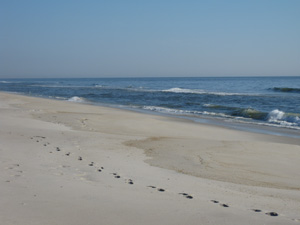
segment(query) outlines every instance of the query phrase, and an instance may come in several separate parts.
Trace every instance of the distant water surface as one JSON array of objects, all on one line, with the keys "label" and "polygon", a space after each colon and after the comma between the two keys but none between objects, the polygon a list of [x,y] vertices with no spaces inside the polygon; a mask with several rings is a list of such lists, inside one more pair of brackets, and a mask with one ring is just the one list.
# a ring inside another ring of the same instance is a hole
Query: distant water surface
[{"label": "distant water surface", "polygon": [[229,125],[231,123],[259,125],[296,130],[300,130],[300,77],[232,77],[202,78],[114,78],[72,79],[4,79],[0,80],[0,91],[14,92],[29,95],[71,101],[122,107],[147,112],[153,112],[175,116],[188,117],[194,119],[208,118],[221,120]]}]

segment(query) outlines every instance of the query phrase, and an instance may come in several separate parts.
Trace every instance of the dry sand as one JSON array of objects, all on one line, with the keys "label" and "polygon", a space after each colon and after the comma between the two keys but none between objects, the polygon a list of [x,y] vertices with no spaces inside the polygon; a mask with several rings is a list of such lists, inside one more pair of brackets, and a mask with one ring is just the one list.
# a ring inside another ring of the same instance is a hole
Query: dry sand
[{"label": "dry sand", "polygon": [[20,224],[24,225],[39,224],[84,225],[93,224],[113,225],[122,224],[190,224],[231,224],[300,224],[300,139],[250,133],[194,123],[186,120],[144,114],[116,109],[8,94],[0,92],[0,196],[0,224]]}]

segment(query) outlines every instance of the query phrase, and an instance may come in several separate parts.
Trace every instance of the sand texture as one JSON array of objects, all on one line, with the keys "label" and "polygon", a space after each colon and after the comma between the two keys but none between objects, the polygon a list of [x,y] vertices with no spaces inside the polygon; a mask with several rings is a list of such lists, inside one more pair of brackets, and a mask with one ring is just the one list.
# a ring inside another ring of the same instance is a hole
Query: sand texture
[{"label": "sand texture", "polygon": [[243,132],[210,125],[197,124],[187,120],[145,114],[117,109],[54,100],[28,97],[0,92],[0,225],[54,225],[93,225],[100,224],[107,225],[190,224],[220,224],[224,225],[259,224],[300,224],[300,139]]}]

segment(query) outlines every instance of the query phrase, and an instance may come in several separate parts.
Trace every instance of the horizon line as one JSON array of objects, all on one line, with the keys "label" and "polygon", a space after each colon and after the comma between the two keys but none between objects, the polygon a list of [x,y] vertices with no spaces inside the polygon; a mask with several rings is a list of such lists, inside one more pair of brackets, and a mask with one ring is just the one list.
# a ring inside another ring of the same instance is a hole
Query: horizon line
[{"label": "horizon line", "polygon": [[10,78],[6,77],[0,78],[1,79],[123,79],[142,78],[247,78],[254,77],[258,78],[271,77],[300,77],[300,75],[249,75],[245,76],[233,75],[226,76],[228,75],[217,75],[215,76],[111,76],[113,77],[106,76],[102,76],[92,77],[94,76],[88,77],[22,77],[14,77]]}]

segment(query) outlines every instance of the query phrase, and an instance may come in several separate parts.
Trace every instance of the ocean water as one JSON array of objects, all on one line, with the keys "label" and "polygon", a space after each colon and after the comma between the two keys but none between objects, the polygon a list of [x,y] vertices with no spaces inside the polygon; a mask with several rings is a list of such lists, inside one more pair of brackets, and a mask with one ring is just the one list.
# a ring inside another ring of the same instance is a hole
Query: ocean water
[{"label": "ocean water", "polygon": [[273,127],[292,130],[300,132],[300,77],[213,77],[206,78],[202,77],[200,78],[119,78],[65,79],[0,79],[0,91],[13,92],[33,96],[52,98],[67,101],[72,101],[82,103],[98,104],[135,110],[189,118],[198,121],[222,121],[223,125],[241,124],[241,126],[256,125],[267,127]]}]

